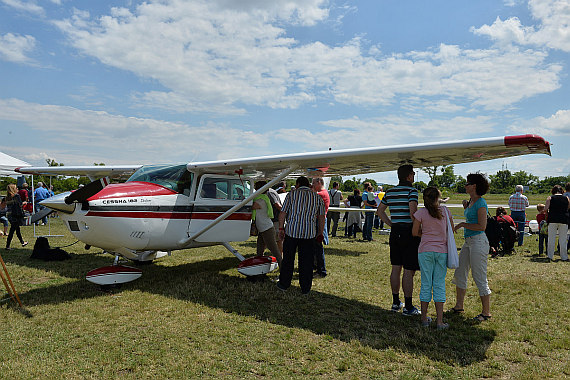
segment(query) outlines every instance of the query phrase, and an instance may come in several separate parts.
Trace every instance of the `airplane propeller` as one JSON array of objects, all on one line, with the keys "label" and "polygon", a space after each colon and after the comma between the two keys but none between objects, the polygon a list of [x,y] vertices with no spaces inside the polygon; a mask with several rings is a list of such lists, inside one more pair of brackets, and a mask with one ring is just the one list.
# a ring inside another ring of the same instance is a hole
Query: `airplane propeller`
[{"label": "airplane propeller", "polygon": [[83,202],[100,191],[110,183],[109,177],[105,177],[98,180],[94,181],[75,191],[65,198],[65,203],[70,205],[74,202]]},{"label": "airplane propeller", "polygon": [[54,212],[55,210],[49,208],[45,208],[30,216],[25,219],[25,226],[29,226],[35,223]]}]

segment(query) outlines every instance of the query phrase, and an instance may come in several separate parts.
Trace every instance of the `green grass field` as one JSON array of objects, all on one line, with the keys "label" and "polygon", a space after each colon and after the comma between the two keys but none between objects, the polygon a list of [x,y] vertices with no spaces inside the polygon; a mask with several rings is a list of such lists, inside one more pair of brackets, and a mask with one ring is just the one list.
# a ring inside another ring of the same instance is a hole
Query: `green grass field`
[{"label": "green grass field", "polygon": [[[514,378],[518,379],[567,378],[570,374],[569,264],[557,261],[550,263],[535,255],[537,248],[536,236],[526,237],[524,249],[517,249],[516,254],[489,260],[489,277],[492,294],[492,320],[473,325],[470,319],[481,311],[475,284],[469,283],[465,316],[445,315],[451,327],[445,331],[421,328],[417,317],[407,317],[387,311],[392,301],[387,278],[390,271],[387,237],[376,234],[372,243],[335,238],[326,251],[329,277],[314,280],[312,294],[302,297],[295,277],[292,289],[284,293],[278,292],[273,281],[278,275],[272,272],[265,281],[250,282],[236,271],[237,260],[222,247],[180,251],[151,265],[143,265],[144,277],[113,292],[105,292],[85,280],[86,271],[112,263],[113,257],[93,249],[86,251],[80,243],[63,249],[74,254],[73,259],[63,262],[40,262],[29,259],[34,241],[32,227],[26,227],[23,232],[30,245],[24,249],[1,252],[25,307],[23,312],[7,301],[0,308],[0,319],[3,330],[0,336],[0,378],[6,379],[213,378],[386,378],[412,379],[433,378]],[[66,237],[49,239],[52,246],[62,246],[75,241],[55,217],[50,231]],[[234,245],[246,256],[254,255],[254,240]],[[453,305],[454,293],[449,270],[447,310]],[[413,299],[418,303],[418,285]],[[39,227],[39,232],[46,233],[48,227]]]}]

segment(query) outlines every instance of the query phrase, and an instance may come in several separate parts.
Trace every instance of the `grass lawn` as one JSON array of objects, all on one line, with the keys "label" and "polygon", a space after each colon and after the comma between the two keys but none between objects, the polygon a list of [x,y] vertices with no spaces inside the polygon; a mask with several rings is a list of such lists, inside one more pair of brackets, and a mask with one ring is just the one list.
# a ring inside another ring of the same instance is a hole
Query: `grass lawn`
[{"label": "grass lawn", "polygon": [[[570,278],[570,264],[556,261],[549,263],[537,256],[536,236],[526,238],[524,248],[513,255],[489,260],[489,271],[493,319],[475,325],[469,320],[481,311],[476,286],[470,280],[464,316],[445,315],[451,327],[445,331],[420,328],[419,317],[407,317],[387,311],[392,301],[387,277],[390,271],[387,236],[374,234],[375,242],[368,243],[337,237],[326,250],[328,277],[314,280],[313,290],[309,296],[301,295],[296,278],[291,289],[284,293],[277,290],[274,283],[276,272],[259,282],[248,281],[235,270],[238,261],[222,247],[179,251],[150,265],[144,265],[142,278],[110,293],[84,280],[86,271],[112,263],[113,257],[92,248],[89,252],[79,243],[63,249],[74,254],[73,259],[63,262],[40,262],[29,259],[34,241],[32,227],[24,227],[24,236],[31,244],[24,249],[1,252],[25,307],[24,313],[9,302],[0,305],[0,322],[4,329],[0,337],[0,378],[12,379],[53,378],[121,379],[164,378],[387,378],[411,379],[432,378],[514,378],[518,379],[567,378],[570,374]],[[52,247],[72,244],[74,240],[58,219],[52,219],[51,231],[66,236],[49,239]],[[254,240],[234,244],[246,257],[255,254]],[[454,293],[449,270],[447,310],[453,305]],[[415,287],[414,301],[418,303],[419,286]],[[39,227],[38,232],[47,233],[47,227]]]}]

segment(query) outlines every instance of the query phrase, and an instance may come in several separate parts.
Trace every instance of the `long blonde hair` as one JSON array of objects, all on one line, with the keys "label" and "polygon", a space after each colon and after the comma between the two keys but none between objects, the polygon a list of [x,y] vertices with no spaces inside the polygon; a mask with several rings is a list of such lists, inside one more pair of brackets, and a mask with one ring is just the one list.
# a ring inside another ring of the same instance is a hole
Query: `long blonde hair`
[{"label": "long blonde hair", "polygon": [[9,184],[7,187],[7,198],[6,196],[7,201],[11,200],[18,192],[17,186],[14,184]]},{"label": "long blonde hair", "polygon": [[431,217],[438,219],[442,219],[443,217],[442,213],[439,207],[439,200],[441,197],[441,192],[436,187],[430,186],[423,191],[424,206],[425,206],[429,213]]}]

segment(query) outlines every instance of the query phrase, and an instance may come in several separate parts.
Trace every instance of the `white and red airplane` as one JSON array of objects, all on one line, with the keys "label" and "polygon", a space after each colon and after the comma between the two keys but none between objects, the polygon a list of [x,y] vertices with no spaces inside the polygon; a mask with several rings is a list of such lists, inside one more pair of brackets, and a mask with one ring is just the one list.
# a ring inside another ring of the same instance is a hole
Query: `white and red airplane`
[{"label": "white and red airplane", "polygon": [[[249,239],[252,198],[284,178],[305,175],[310,177],[339,175],[348,176],[394,170],[404,163],[420,167],[465,163],[535,153],[550,154],[550,144],[537,134],[456,141],[293,154],[171,165],[24,167],[15,170],[23,174],[62,175],[83,175],[99,179],[78,190],[57,195],[40,203],[50,209],[57,211],[72,235],[89,246],[98,247],[116,256],[114,265],[88,272],[88,280],[102,285],[126,282],[139,277],[143,273],[138,269],[117,264],[120,256],[135,261],[150,261],[176,250],[222,244],[241,261],[237,271],[246,275],[259,275],[275,269],[277,265],[274,257],[256,257],[245,260],[229,243]],[[108,176],[119,176],[133,173],[125,183],[109,184]],[[253,193],[252,180],[262,178],[271,179],[264,187]]]}]

